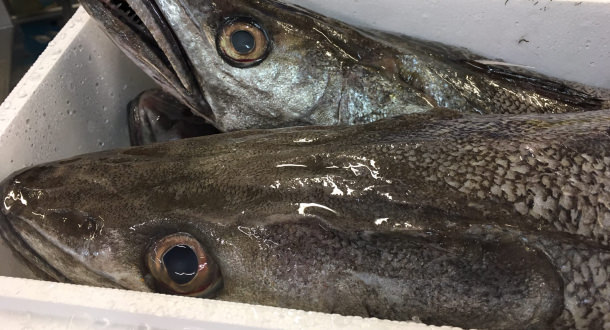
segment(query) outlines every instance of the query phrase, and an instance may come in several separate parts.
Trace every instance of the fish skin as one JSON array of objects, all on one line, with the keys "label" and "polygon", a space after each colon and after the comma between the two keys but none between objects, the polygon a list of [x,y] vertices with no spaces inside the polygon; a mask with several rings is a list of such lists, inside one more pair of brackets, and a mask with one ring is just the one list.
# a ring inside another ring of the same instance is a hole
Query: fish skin
[{"label": "fish skin", "polygon": [[210,125],[202,118],[193,114],[190,109],[171,95],[160,89],[154,89],[141,92],[128,106],[128,123],[131,145],[141,145],[159,142],[164,142],[174,140],[219,133],[214,126]]},{"label": "fish skin", "polygon": [[[437,107],[448,107],[467,113],[557,113],[604,109],[608,107],[608,91],[597,90],[576,84],[551,79],[517,67],[499,64],[462,49],[402,36],[396,36],[377,31],[365,31],[299,7],[268,0],[186,0],[126,1],[144,24],[134,24],[102,4],[103,0],[80,0],[83,5],[101,24],[113,40],[166,89],[180,99],[196,113],[206,118],[223,132],[251,128],[270,128],[305,125],[329,125],[365,123],[402,114],[424,112]],[[215,41],[218,27],[226,17],[243,16],[254,18],[270,35],[272,48],[267,58],[254,68],[236,68],[226,63],[218,53]]]},{"label": "fish skin", "polygon": [[465,115],[446,109],[436,109],[430,113],[407,115],[362,125],[242,131],[92,154],[30,168],[12,175],[0,187],[3,200],[0,225],[10,244],[57,280],[146,291],[154,290],[142,261],[147,247],[157,239],[171,233],[186,232],[197,238],[218,263],[225,283],[217,299],[336,313],[458,326],[468,328],[602,328],[610,326],[609,249],[610,215],[610,110],[563,114],[493,115],[489,116]]}]

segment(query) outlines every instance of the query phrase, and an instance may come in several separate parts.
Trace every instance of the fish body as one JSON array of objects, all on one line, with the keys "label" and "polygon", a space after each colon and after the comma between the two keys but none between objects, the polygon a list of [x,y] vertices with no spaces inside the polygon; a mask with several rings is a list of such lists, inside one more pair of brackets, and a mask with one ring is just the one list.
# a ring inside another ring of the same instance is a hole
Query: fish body
[{"label": "fish body", "polygon": [[[18,253],[56,280],[92,285],[210,297],[226,300],[327,312],[475,328],[600,328],[609,327],[610,215],[610,110],[548,115],[464,115],[448,109],[437,109],[429,113],[408,115],[363,125],[242,131],[80,156],[72,159],[41,165],[15,173],[1,184],[1,234]],[[170,272],[174,269],[199,269],[188,276],[189,271]],[[186,253],[168,252],[178,245]]]},{"label": "fish body", "polygon": [[366,31],[297,7],[276,1],[224,0],[146,0],[81,0],[82,4],[126,53],[169,92],[223,132],[249,128],[270,128],[307,125],[332,125],[365,123],[402,114],[425,112],[437,107],[447,107],[466,113],[560,113],[608,108],[607,92],[550,79],[515,66],[483,58],[462,49],[376,31]]}]

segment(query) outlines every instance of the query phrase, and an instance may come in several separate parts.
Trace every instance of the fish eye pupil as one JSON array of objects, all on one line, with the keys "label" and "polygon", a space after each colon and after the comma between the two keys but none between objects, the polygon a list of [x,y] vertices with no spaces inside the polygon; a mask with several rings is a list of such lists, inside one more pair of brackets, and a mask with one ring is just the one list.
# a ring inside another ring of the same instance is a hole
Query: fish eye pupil
[{"label": "fish eye pupil", "polygon": [[197,274],[199,262],[195,253],[190,247],[183,245],[176,245],[167,251],[163,256],[163,262],[170,278],[177,284],[184,284],[190,282],[195,276]]},{"label": "fish eye pupil", "polygon": [[240,30],[235,32],[231,35],[231,42],[235,50],[240,54],[247,54],[253,51],[255,47],[255,39],[253,35],[249,32],[244,30]]}]

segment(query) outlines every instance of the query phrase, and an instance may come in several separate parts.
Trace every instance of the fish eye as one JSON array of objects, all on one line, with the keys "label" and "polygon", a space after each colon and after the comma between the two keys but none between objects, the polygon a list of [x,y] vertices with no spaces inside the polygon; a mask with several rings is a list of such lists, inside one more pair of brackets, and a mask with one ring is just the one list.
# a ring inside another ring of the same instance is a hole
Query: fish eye
[{"label": "fish eye", "polygon": [[180,232],[166,236],[153,243],[146,254],[146,265],[155,281],[155,287],[160,291],[167,293],[200,297],[212,297],[222,286],[222,278],[219,267],[210,255],[208,255],[199,241],[189,234]]},{"label": "fish eye", "polygon": [[235,67],[242,68],[252,67],[261,63],[268,55],[270,51],[270,41],[267,32],[257,22],[250,18],[244,17],[233,17],[224,21],[219,30],[216,38],[217,50],[225,62]]},{"label": "fish eye", "polygon": [[169,276],[175,283],[182,284],[188,283],[194,278],[197,273],[198,267],[199,265],[197,256],[190,247],[183,245],[177,245],[168,250],[163,256],[163,263]]}]

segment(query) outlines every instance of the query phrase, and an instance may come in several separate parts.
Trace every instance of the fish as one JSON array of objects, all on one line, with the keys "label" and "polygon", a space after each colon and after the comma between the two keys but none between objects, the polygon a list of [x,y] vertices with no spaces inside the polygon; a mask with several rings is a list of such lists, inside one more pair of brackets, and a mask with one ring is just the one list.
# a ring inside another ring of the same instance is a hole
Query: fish
[{"label": "fish", "polygon": [[128,105],[128,129],[130,133],[130,141],[131,145],[141,145],[220,133],[217,129],[202,118],[193,114],[188,107],[185,106],[172,95],[160,89],[153,89],[142,92],[133,100]]},{"label": "fish", "polygon": [[490,114],[559,113],[606,109],[610,106],[608,90],[557,80],[532,72],[521,66],[483,57],[464,49],[405,36],[358,28],[299,7],[269,0],[81,0],[82,5],[126,54],[167,91],[222,132],[254,128],[272,128],[309,125],[333,125],[366,123],[403,114],[426,112],[439,107],[451,108],[466,113]]},{"label": "fish", "polygon": [[55,280],[96,286],[165,293],[324,312],[470,328],[517,329],[577,328],[598,330],[610,326],[610,246],[610,110],[557,114],[487,115],[466,114],[439,107],[430,112],[398,116],[362,125],[314,126],[246,130],[95,153],[36,166],[16,172],[0,184],[0,232],[9,245],[34,268]]}]

